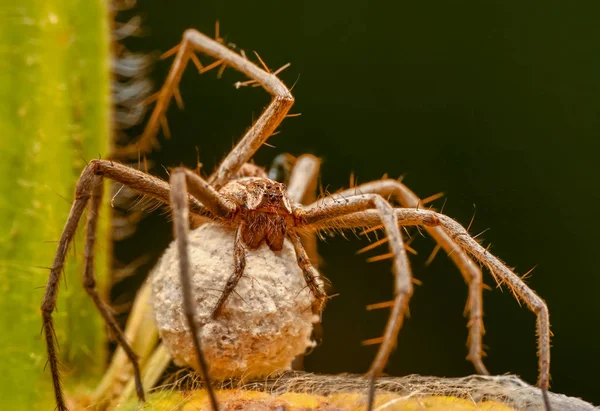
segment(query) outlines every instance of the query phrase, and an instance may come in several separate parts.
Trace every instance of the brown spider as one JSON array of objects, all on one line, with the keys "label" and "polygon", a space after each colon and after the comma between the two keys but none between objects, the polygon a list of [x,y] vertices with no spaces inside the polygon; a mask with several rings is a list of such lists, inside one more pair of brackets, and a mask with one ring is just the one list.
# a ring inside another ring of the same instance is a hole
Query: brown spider
[{"label": "brown spider", "polygon": [[[300,239],[300,232],[383,227],[393,259],[395,282],[391,313],[377,354],[369,371],[370,387],[368,402],[371,411],[375,397],[374,381],[381,373],[393,348],[413,291],[411,272],[399,226],[420,226],[425,228],[457,265],[469,286],[469,358],[479,373],[488,373],[482,362],[482,286],[481,271],[468,255],[489,268],[497,282],[507,284],[517,299],[523,301],[537,316],[539,371],[538,385],[545,395],[549,385],[550,341],[548,310],[543,300],[522,281],[520,277],[473,239],[461,225],[445,215],[429,210],[419,209],[420,201],[407,187],[395,180],[373,181],[321,199],[307,206],[302,206],[301,201],[308,187],[315,183],[317,166],[293,170],[289,188],[269,178],[261,168],[248,163],[256,151],[272,134],[285,117],[294,101],[288,89],[276,76],[281,69],[271,73],[265,65],[261,68],[222,44],[218,36],[215,41],[195,30],[187,30],[180,45],[165,54],[177,54],[145,132],[138,144],[121,151],[125,155],[150,149],[172,96],[180,103],[178,84],[188,60],[192,60],[201,73],[217,66],[235,68],[252,79],[242,84],[259,84],[273,96],[271,103],[209,178],[205,180],[190,170],[180,167],[172,171],[169,183],[137,170],[109,160],[93,160],[84,169],[77,184],[75,199],[59,243],[42,304],[43,325],[58,411],[67,410],[60,380],[52,316],[55,307],[59,280],[67,250],[85,208],[89,205],[85,253],[84,286],[133,365],[138,398],[144,399],[139,367],[135,355],[106,305],[96,292],[93,266],[95,233],[105,177],[111,179],[171,206],[179,258],[184,310],[194,343],[195,351],[210,397],[213,409],[218,410],[218,404],[211,386],[199,338],[190,284],[190,266],[188,244],[189,216],[208,218],[235,230],[234,253],[234,270],[212,313],[217,317],[243,274],[246,251],[266,243],[274,251],[280,250],[286,238],[291,242],[307,285],[314,298],[313,310],[321,312],[327,299],[322,280],[310,261]],[[203,67],[195,54],[196,50],[217,59],[211,65]],[[404,208],[394,208],[387,199],[392,198]]]}]

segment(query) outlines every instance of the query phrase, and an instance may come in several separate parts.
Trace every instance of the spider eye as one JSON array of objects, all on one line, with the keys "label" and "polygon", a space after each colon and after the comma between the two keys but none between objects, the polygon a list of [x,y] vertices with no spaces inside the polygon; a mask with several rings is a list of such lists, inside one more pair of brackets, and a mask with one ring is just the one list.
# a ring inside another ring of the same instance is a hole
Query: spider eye
[{"label": "spider eye", "polygon": [[270,190],[272,187],[270,184],[266,186],[266,189]]}]

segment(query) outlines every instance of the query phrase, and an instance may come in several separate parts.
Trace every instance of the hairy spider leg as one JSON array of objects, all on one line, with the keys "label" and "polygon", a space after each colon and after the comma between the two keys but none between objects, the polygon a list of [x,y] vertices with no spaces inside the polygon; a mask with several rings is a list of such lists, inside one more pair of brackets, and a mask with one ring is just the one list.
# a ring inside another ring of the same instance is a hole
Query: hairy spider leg
[{"label": "hairy spider leg", "polygon": [[292,155],[288,153],[281,153],[274,158],[271,164],[267,173],[269,179],[283,183],[288,185],[291,174],[293,168],[296,162],[296,158]]},{"label": "hairy spider leg", "polygon": [[[488,375],[489,373],[482,361],[482,356],[485,355],[482,346],[482,337],[485,332],[483,321],[483,301],[482,297],[483,283],[481,269],[472,260],[464,250],[456,244],[441,227],[424,227],[429,235],[442,247],[459,270],[468,286],[468,297],[466,310],[469,314],[468,328],[469,332],[467,343],[469,350],[467,357],[473,364],[478,373]],[[386,179],[366,183],[334,194],[333,198],[343,198],[356,194],[377,193],[387,198],[391,196],[403,207],[410,208],[419,208],[422,202],[407,186],[396,180]],[[318,201],[309,207],[318,206]]]},{"label": "hairy spider leg", "polygon": [[[77,227],[85,209],[89,202],[90,208],[88,214],[87,232],[85,249],[84,282],[85,289],[92,298],[98,309],[120,345],[125,351],[133,365],[134,369],[137,393],[140,400],[144,400],[144,393],[142,385],[136,356],[116,322],[109,308],[100,298],[95,290],[95,282],[93,272],[93,248],[95,240],[95,232],[102,193],[102,183],[104,178],[109,178],[165,203],[169,202],[170,187],[166,182],[134,169],[108,160],[92,160],[83,171],[77,183],[74,201],[62,233],[46,287],[41,309],[43,320],[43,327],[51,372],[57,409],[61,411],[67,410],[66,402],[62,388],[53,320],[52,315],[55,310],[59,287],[60,274],[63,269],[68,248],[75,234]],[[200,202],[190,197],[187,204],[194,213],[206,215],[206,209]]]},{"label": "hairy spider leg", "polygon": [[200,177],[191,171],[181,167],[174,170],[170,177],[171,189],[171,203],[173,214],[175,239],[178,251],[180,268],[180,278],[182,291],[184,312],[187,324],[190,330],[202,376],[206,383],[213,411],[218,411],[219,407],[214,391],[210,387],[210,377],[208,371],[208,365],[202,352],[198,325],[196,321],[196,311],[191,286],[191,269],[189,253],[189,225],[188,190],[195,197],[199,199],[218,217],[225,219],[231,216],[235,212],[235,207],[222,198],[214,189]]},{"label": "hairy spider leg", "polygon": [[[439,227],[457,244],[467,253],[489,269],[498,284],[506,284],[519,302],[523,301],[526,305],[537,317],[536,325],[538,349],[538,364],[539,374],[537,384],[541,389],[546,411],[551,410],[548,394],[550,375],[550,336],[549,312],[545,301],[541,298],[516,274],[499,259],[490,253],[468,234],[465,228],[456,221],[445,215],[434,211],[408,208],[395,208],[394,212],[399,226]],[[380,224],[380,214],[372,210],[368,210],[345,215],[339,215],[329,219],[323,219],[312,224],[312,229],[342,229],[364,227],[372,227]]]},{"label": "hairy spider leg", "polygon": [[[310,204],[316,200],[317,196],[317,187],[321,160],[313,155],[305,154],[295,158],[289,154],[285,153],[279,155],[275,158],[269,171],[269,177],[275,179],[280,178],[283,183],[287,184],[287,193],[291,202],[306,205]],[[318,245],[317,235],[315,232],[301,231],[297,233],[300,237],[301,243],[312,267],[317,270],[317,275],[324,281],[318,272],[320,263],[320,256],[318,252]],[[323,331],[321,321],[313,323],[313,330],[311,339],[318,342],[322,340]],[[304,355],[296,357],[292,365],[292,369],[297,370],[304,370]],[[324,284],[326,294],[327,292],[326,285]],[[320,316],[322,313],[313,313]],[[296,255],[298,258],[298,250],[296,250]]]},{"label": "hairy spider leg", "polygon": [[394,300],[391,314],[386,325],[383,339],[378,352],[369,371],[370,385],[368,400],[368,410],[372,410],[375,396],[375,381],[381,374],[396,343],[396,337],[401,327],[408,307],[408,303],[413,292],[412,275],[402,236],[397,223],[393,208],[380,194],[363,194],[340,198],[327,197],[319,202],[319,205],[304,211],[302,215],[302,221],[308,226],[317,225],[322,221],[326,221],[365,210],[372,209],[377,216],[378,224],[382,224],[389,239],[388,245],[394,256],[394,273],[395,277]]},{"label": "hairy spider leg", "polygon": [[[316,157],[309,154],[298,156],[290,174],[287,189],[288,196],[292,202],[305,205],[313,203],[316,199],[316,191],[318,180],[321,161]],[[304,248],[313,266],[317,269],[319,268],[319,262],[320,258],[317,249],[317,237],[315,233],[305,232],[299,232]]]},{"label": "hairy spider leg", "polygon": [[[141,138],[134,144],[121,148],[113,155],[117,158],[136,156],[140,152],[148,152],[155,144],[155,139],[166,110],[172,97],[178,93],[178,86],[185,68],[190,58],[197,62],[196,51],[209,55],[217,60],[213,65],[225,64],[243,73],[259,84],[272,95],[273,99],[258,119],[229,154],[225,158],[207,181],[217,190],[230,180],[243,164],[247,162],[264,142],[268,139],[283,120],[294,102],[294,98],[284,84],[278,79],[276,74],[267,72],[237,53],[229,49],[219,42],[193,29],[189,29],[184,32],[182,41],[175,49],[177,53],[166,81],[159,94],[155,108]],[[206,71],[211,66],[203,67],[198,67],[200,72]]]},{"label": "hairy spider leg", "polygon": [[315,298],[313,306],[313,313],[321,314],[327,299],[327,295],[324,287],[324,283],[318,271],[312,264],[302,244],[300,236],[295,231],[288,231],[287,235],[293,246],[295,251],[298,264],[303,272],[304,278],[309,289]]},{"label": "hairy spider leg", "polygon": [[246,264],[246,253],[242,238],[243,231],[245,228],[245,223],[241,222],[236,231],[234,243],[234,271],[227,280],[225,287],[218,300],[212,312],[211,317],[214,319],[218,317],[225,303],[239,282],[243,275]]}]

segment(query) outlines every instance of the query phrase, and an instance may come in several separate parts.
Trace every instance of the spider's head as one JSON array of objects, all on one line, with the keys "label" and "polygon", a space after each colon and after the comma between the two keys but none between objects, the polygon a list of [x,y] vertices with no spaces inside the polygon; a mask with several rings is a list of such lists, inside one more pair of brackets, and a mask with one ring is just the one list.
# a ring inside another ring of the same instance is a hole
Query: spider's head
[{"label": "spider's head", "polygon": [[249,210],[260,211],[267,213],[282,214],[292,214],[292,207],[286,192],[286,188],[284,184],[265,178],[260,178],[254,180],[247,185],[247,192],[246,205]]}]

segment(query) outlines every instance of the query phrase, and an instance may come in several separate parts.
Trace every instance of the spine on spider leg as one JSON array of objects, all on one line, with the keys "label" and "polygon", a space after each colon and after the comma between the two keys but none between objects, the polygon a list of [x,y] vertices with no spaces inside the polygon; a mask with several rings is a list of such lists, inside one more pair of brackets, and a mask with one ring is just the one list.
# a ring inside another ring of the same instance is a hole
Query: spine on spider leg
[{"label": "spine on spider leg", "polygon": [[[104,0],[49,0],[41,1],[26,0],[4,3],[0,17],[0,71],[0,196],[0,345],[0,409],[54,409],[50,371],[44,368],[47,356],[43,338],[40,332],[42,322],[40,308],[49,270],[42,268],[50,266],[73,198],[75,184],[87,160],[108,152],[110,120],[109,31],[107,5]],[[77,386],[98,375],[105,363],[105,327],[82,286],[82,262],[84,225],[71,248],[64,275],[60,282],[59,298],[54,319],[66,390],[71,395]],[[106,237],[107,215],[105,209],[98,228],[96,254],[96,272],[99,292],[104,293],[109,246]]]}]

